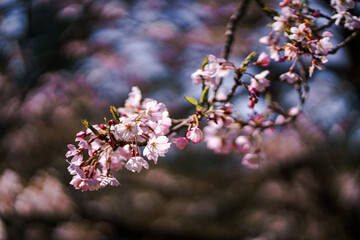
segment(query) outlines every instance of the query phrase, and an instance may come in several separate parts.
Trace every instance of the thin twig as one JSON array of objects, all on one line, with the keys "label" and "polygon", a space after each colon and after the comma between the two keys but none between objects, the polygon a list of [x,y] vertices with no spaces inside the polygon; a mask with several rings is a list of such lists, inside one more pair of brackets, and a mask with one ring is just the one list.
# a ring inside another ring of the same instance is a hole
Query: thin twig
[{"label": "thin twig", "polygon": [[256,3],[259,5],[266,15],[272,19],[273,19],[273,15],[269,12],[264,10],[265,6],[263,2],[260,0],[256,0]]},{"label": "thin twig", "polygon": [[222,54],[222,58],[226,59],[226,61],[229,57],[231,51],[231,47],[234,39],[235,29],[236,31],[236,25],[239,20],[245,15],[250,0],[244,0],[237,10],[230,18],[228,25],[227,25],[225,34],[227,38],[226,39],[225,45]]},{"label": "thin twig", "polygon": [[318,10],[313,9],[309,7],[306,7],[307,10],[314,13],[317,13],[319,17],[325,18],[329,20],[332,20],[331,17],[328,16],[322,13]]},{"label": "thin twig", "polygon": [[242,85],[244,85],[246,87],[245,83],[244,83],[240,81],[235,81],[235,82],[227,96],[226,99],[222,100],[220,100],[214,99],[214,102],[225,102],[225,103],[230,101],[234,95],[237,88],[238,87]]},{"label": "thin twig", "polygon": [[335,23],[336,20],[335,19],[331,19],[329,22],[324,25],[315,29],[314,28],[314,32],[318,32],[323,30],[331,26]]},{"label": "thin twig", "polygon": [[[237,23],[245,14],[250,0],[244,0],[235,13],[231,16],[226,28],[225,35],[226,35],[226,39],[222,54],[221,56],[226,60],[228,60],[231,50],[232,44],[233,44],[236,27]],[[222,84],[223,78],[220,78],[218,85],[214,88],[214,98],[216,98],[217,92],[221,84]]]},{"label": "thin twig", "polygon": [[301,85],[303,89],[301,90],[304,90],[300,92],[300,109],[301,111],[303,107],[308,96],[309,91],[309,87],[307,83],[307,74],[305,68],[306,70],[305,64],[302,58],[299,58],[300,65],[299,69],[302,80],[301,81]]},{"label": "thin twig", "polygon": [[185,126],[187,126],[193,117],[192,114],[191,116],[185,119],[180,119],[175,122],[178,123],[178,124],[171,128],[171,132],[172,132],[176,131]]},{"label": "thin twig", "polygon": [[343,47],[356,37],[359,34],[360,30],[360,29],[358,29],[355,31],[350,35],[342,42],[335,47],[327,53],[330,54],[335,54],[339,49]]}]

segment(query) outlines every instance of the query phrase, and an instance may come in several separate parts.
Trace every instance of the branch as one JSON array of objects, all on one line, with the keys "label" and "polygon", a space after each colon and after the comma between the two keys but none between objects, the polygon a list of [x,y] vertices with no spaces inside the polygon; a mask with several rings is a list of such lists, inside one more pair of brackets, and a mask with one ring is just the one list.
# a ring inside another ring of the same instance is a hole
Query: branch
[{"label": "branch", "polygon": [[[225,43],[221,57],[225,59],[226,60],[228,60],[231,50],[232,45],[234,40],[234,36],[237,22],[245,15],[248,5],[250,2],[250,0],[244,0],[242,4],[238,7],[237,11],[231,16],[226,28],[225,35],[226,35],[226,39]],[[219,83],[214,89],[214,99],[216,98],[218,89],[222,83],[223,79],[224,78],[220,78]]]},{"label": "branch", "polygon": [[261,0],[256,0],[256,3],[259,5],[266,15],[272,19],[273,19],[273,15],[269,12],[264,10],[265,6]]},{"label": "branch", "polygon": [[299,58],[300,65],[299,69],[302,80],[301,81],[301,85],[303,89],[303,91],[300,90],[299,92],[300,96],[300,110],[302,109],[308,96],[309,91],[309,87],[307,83],[307,73],[305,69],[306,69],[305,64],[302,58]]},{"label": "branch", "polygon": [[306,9],[310,12],[318,14],[319,17],[325,18],[329,20],[332,20],[331,17],[326,15],[322,13],[318,10],[313,9],[307,6]]},{"label": "branch", "polygon": [[335,23],[336,20],[334,19],[332,19],[322,26],[315,29],[314,28],[314,32],[318,32],[330,27],[331,26]]},{"label": "branch", "polygon": [[343,47],[356,37],[359,33],[360,29],[358,29],[355,31],[344,40],[344,41],[339,44],[334,48],[330,51],[329,50],[328,54],[335,54],[339,49]]},{"label": "branch", "polygon": [[230,54],[231,48],[234,38],[234,36],[236,28],[235,28],[237,23],[245,14],[250,0],[244,0],[235,13],[231,16],[228,24],[226,28],[225,34],[227,38],[226,39],[225,45],[221,57],[227,60],[228,59]]}]

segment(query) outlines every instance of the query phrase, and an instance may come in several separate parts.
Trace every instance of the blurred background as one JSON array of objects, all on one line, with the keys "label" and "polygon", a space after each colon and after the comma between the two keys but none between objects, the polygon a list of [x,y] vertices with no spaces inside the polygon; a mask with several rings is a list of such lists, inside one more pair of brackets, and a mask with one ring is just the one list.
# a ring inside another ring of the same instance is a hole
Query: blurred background
[{"label": "blurred background", "polygon": [[[258,171],[252,171],[241,166],[241,156],[236,154],[217,155],[206,149],[205,144],[190,145],[183,151],[173,149],[155,165],[151,164],[150,169],[137,174],[125,170],[116,175],[121,183],[121,187],[108,187],[97,192],[80,192],[68,184],[71,179],[65,159],[66,145],[74,142],[75,134],[84,129],[80,120],[85,119],[94,124],[102,122],[104,117],[109,117],[109,105],[122,106],[131,86],[138,85],[145,97],[151,97],[166,104],[172,118],[181,118],[194,111],[182,96],[199,96],[202,87],[192,86],[190,74],[199,68],[207,54],[220,56],[225,39],[224,34],[228,19],[242,1],[224,0],[220,1],[162,0],[123,1],[97,0],[0,0],[0,239],[183,239],[252,239],[256,240],[287,239],[360,239],[360,187],[359,182],[360,126],[359,109],[360,79],[359,37],[329,59],[326,71],[316,72],[310,82],[310,95],[303,113],[295,123],[265,136],[263,149],[271,159],[269,167]],[[257,40],[270,32],[270,28],[264,26],[272,21],[263,14],[259,6],[252,0],[246,15],[239,22],[230,61],[238,64],[253,50],[260,52],[266,50]],[[271,65],[271,78],[274,83],[270,90],[274,98],[287,109],[297,104],[298,98],[294,89],[278,81],[278,76],[290,66],[285,63]],[[234,101],[236,109],[246,120],[250,115],[246,94],[240,93]],[[327,1],[311,1],[311,6],[331,15]],[[349,33],[339,28],[332,28],[336,36],[331,40],[335,45]],[[264,111],[265,101],[261,100],[254,110]],[[277,1],[265,1],[268,6],[277,8]],[[225,89],[232,84],[229,80],[224,85]]]}]

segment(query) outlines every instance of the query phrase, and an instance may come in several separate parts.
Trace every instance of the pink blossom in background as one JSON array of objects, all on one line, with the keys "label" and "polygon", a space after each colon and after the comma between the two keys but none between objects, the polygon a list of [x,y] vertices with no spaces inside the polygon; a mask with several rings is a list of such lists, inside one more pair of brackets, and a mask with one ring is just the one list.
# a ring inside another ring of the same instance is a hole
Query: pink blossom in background
[{"label": "pink blossom in background", "polygon": [[194,127],[190,129],[186,134],[186,138],[192,141],[193,143],[197,144],[201,142],[204,138],[204,134],[203,134],[202,130],[197,127]]},{"label": "pink blossom in background", "polygon": [[188,140],[184,137],[179,137],[175,139],[174,142],[177,148],[180,148],[178,149],[182,150],[187,146],[188,142]]}]

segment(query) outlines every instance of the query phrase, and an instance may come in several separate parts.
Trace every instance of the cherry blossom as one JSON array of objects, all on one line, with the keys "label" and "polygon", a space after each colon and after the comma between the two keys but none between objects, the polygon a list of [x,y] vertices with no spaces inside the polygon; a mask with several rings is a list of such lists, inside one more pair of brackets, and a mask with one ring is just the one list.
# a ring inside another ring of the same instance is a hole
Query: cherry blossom
[{"label": "cherry blossom", "polygon": [[180,148],[178,149],[182,150],[186,147],[189,142],[188,141],[185,137],[179,137],[177,138],[176,138],[174,142],[177,148]]},{"label": "cherry blossom", "polygon": [[186,134],[186,138],[192,141],[193,143],[197,144],[201,142],[204,138],[204,135],[200,128],[196,127],[194,127],[190,129]]},{"label": "cherry blossom", "polygon": [[333,47],[332,43],[328,40],[331,38],[327,37],[322,38],[318,43],[317,43],[315,52],[316,54],[320,54],[327,55],[329,50],[333,48]]},{"label": "cherry blossom", "polygon": [[280,79],[281,81],[285,81],[289,83],[290,84],[292,84],[301,79],[301,77],[297,74],[294,72],[289,72],[291,71],[284,73],[280,75]]},{"label": "cherry blossom", "polygon": [[102,188],[109,185],[110,186],[117,186],[121,184],[119,182],[115,177],[111,176],[108,176],[104,177],[101,179],[100,186]]},{"label": "cherry blossom", "polygon": [[225,76],[228,74],[228,70],[230,67],[225,60],[221,58],[217,58],[213,55],[207,55],[207,60],[203,69],[199,69],[191,75],[194,84],[199,84],[203,83],[207,85],[210,85],[215,86],[219,83],[217,83],[217,79]]},{"label": "cherry blossom", "polygon": [[165,136],[160,136],[158,137],[154,137],[149,140],[144,150],[144,156],[146,156],[149,160],[153,160],[155,164],[156,163],[159,156],[165,156],[165,155],[168,151],[170,147],[171,143],[168,142],[168,138]]},{"label": "cherry blossom", "polygon": [[251,82],[250,87],[251,87],[257,91],[259,92],[263,92],[267,86],[268,87],[270,85],[270,81],[265,77],[269,74],[269,70],[265,70],[260,73],[254,76],[251,80]]},{"label": "cherry blossom", "polygon": [[[69,151],[64,155],[68,158],[72,158],[69,164],[68,170],[73,177],[70,183],[77,189],[93,191],[108,185],[113,186],[120,185],[110,172],[115,171],[119,171],[124,167],[129,170],[135,172],[139,172],[143,168],[148,169],[149,165],[140,155],[141,152],[140,147],[145,146],[143,154],[156,163],[159,156],[165,156],[170,146],[168,139],[165,135],[169,133],[172,122],[165,105],[149,98],[142,100],[140,89],[134,86],[129,94],[129,98],[125,102],[125,106],[121,108],[110,107],[114,118],[107,122],[100,125],[92,125],[85,121],[83,122],[87,129],[78,133],[75,141],[78,142],[78,147],[72,144],[68,145]],[[83,155],[87,149],[88,156]]]},{"label": "cherry blossom", "polygon": [[336,9],[336,10],[340,12],[341,11],[345,11],[347,10],[355,7],[355,2],[352,0],[331,0],[330,4],[331,4],[332,7]]},{"label": "cherry blossom", "polygon": [[293,33],[289,36],[289,40],[290,39],[300,42],[301,41],[311,33],[310,27],[309,29],[304,22],[297,27],[292,27],[290,28],[290,32]]},{"label": "cherry blossom", "polygon": [[115,130],[114,131],[115,135],[118,139],[122,139],[126,141],[133,139],[136,135],[141,135],[142,133],[142,131],[139,125],[139,121],[138,123],[134,120],[133,119],[129,119],[123,118],[121,122],[115,126]]},{"label": "cherry blossom", "polygon": [[[251,169],[257,169],[267,165],[267,157],[262,150],[262,136],[274,132],[278,128],[296,120],[304,105],[309,91],[308,82],[316,69],[323,70],[328,60],[328,54],[332,54],[352,39],[348,38],[335,47],[329,39],[334,35],[328,31],[332,25],[339,25],[351,31],[360,28],[360,18],[347,10],[355,7],[355,2],[351,0],[331,0],[331,6],[335,9],[331,17],[309,7],[308,1],[292,0],[284,0],[279,3],[280,11],[270,9],[266,10],[274,16],[269,24],[270,31],[267,35],[260,38],[259,42],[265,44],[267,53],[263,52],[255,59],[256,53],[252,52],[237,64],[229,61],[227,51],[223,53],[224,58],[209,54],[201,66],[191,76],[192,84],[202,84],[201,97],[184,97],[193,105],[193,112],[181,119],[172,119],[165,104],[150,98],[143,99],[140,89],[133,86],[123,107],[111,107],[112,119],[101,124],[92,125],[86,121],[83,122],[87,129],[78,133],[75,139],[76,144],[69,144],[65,155],[69,164],[68,171],[73,177],[70,184],[83,191],[93,191],[108,185],[115,186],[119,185],[118,180],[113,176],[113,172],[125,168],[134,173],[151,167],[147,160],[157,163],[159,157],[164,157],[169,150],[172,142],[178,148],[182,150],[191,142],[197,144],[204,140],[208,148],[218,154],[226,154],[234,152],[237,157],[242,160],[241,165]],[[286,111],[268,93],[264,94],[265,90],[274,82],[281,84],[278,80],[288,83],[298,92],[300,99],[297,105]],[[248,106],[251,111],[250,115],[245,117],[237,112],[232,104],[235,98],[244,92],[249,99]],[[275,60],[273,64],[278,64],[285,69],[281,75],[269,71],[270,59]],[[255,107],[259,100],[266,106],[260,113]],[[328,22],[323,25],[319,18]],[[266,77],[270,76],[276,81],[271,81]],[[234,34],[229,30],[226,34]]]},{"label": "cherry blossom", "polygon": [[271,62],[268,55],[266,53],[262,52],[259,56],[257,60],[257,61],[253,64],[258,65],[265,67],[269,65],[270,65]]},{"label": "cherry blossom", "polygon": [[134,172],[138,172],[138,174],[141,170],[143,166],[145,169],[149,169],[149,165],[142,157],[138,156],[137,157],[133,157],[128,160],[125,166],[127,170]]},{"label": "cherry blossom", "polygon": [[68,144],[69,151],[65,154],[66,158],[73,157],[71,161],[71,163],[76,165],[80,165],[83,159],[82,150],[78,150],[73,144]]},{"label": "cherry blossom", "polygon": [[246,153],[242,160],[242,164],[247,167],[251,169],[257,169],[261,167],[264,163],[266,160],[266,158],[264,154],[262,153]]},{"label": "cherry blossom", "polygon": [[242,153],[246,153],[250,151],[252,147],[250,140],[250,138],[245,136],[238,136],[235,140],[235,144],[237,149],[239,149]]}]

